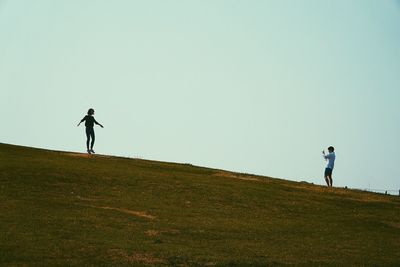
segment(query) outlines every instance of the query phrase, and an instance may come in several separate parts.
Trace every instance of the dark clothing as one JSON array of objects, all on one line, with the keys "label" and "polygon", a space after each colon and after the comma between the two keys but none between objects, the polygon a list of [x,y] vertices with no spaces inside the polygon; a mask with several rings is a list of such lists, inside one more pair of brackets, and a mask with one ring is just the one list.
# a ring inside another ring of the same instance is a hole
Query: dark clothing
[{"label": "dark clothing", "polygon": [[91,137],[91,144],[90,149],[93,149],[94,144],[95,140],[95,135],[93,127],[86,127],[86,133],[87,139],[86,143],[88,151],[89,149],[89,145],[90,139]]},{"label": "dark clothing", "polygon": [[333,175],[332,174],[332,169],[330,168],[326,168],[325,171],[325,177]]},{"label": "dark clothing", "polygon": [[94,117],[90,115],[86,115],[81,121],[81,122],[85,121],[85,125],[86,127],[90,127],[93,128],[94,126],[94,124],[100,125],[99,124],[95,119]]}]

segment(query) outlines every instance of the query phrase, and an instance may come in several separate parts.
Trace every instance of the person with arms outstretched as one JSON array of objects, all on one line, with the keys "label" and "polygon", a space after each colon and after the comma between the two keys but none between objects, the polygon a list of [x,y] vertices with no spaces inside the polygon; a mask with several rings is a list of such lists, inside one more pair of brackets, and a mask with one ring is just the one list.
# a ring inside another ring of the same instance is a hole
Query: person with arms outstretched
[{"label": "person with arms outstretched", "polygon": [[336,157],[334,150],[334,147],[330,146],[328,149],[329,154],[325,154],[325,152],[323,149],[322,153],[324,158],[327,162],[327,167],[326,165],[324,177],[328,187],[332,187],[333,182],[332,177],[332,172],[333,170]]},{"label": "person with arms outstretched", "polygon": [[[84,120],[85,122],[86,130],[87,142],[86,140],[87,152],[90,154],[95,153],[93,149],[94,143],[95,141],[94,124],[96,124],[104,128],[101,124],[97,122],[93,116],[94,114],[94,109],[90,108],[88,111],[86,116],[81,120],[77,126],[79,126]],[[90,148],[89,149],[90,138],[91,140]]]}]

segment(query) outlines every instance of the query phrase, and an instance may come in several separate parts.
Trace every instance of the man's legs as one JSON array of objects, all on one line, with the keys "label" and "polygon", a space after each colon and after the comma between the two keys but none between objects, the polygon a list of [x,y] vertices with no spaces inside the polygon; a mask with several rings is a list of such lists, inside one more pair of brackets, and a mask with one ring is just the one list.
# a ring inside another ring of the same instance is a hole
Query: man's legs
[{"label": "man's legs", "polygon": [[328,178],[331,188],[333,185],[332,174],[330,174],[329,176],[328,174]]},{"label": "man's legs", "polygon": [[332,169],[328,168],[325,169],[324,177],[328,187],[331,186],[332,186]]},{"label": "man's legs", "polygon": [[89,128],[86,128],[86,134],[87,138],[86,143],[87,149],[89,152],[89,148],[90,136],[90,132]]},{"label": "man's legs", "polygon": [[94,129],[92,129],[91,134],[92,141],[91,142],[91,150],[93,150],[93,148],[95,140],[95,136]]},{"label": "man's legs", "polygon": [[330,182],[328,176],[325,176],[325,180],[327,184],[328,188],[330,186]]}]

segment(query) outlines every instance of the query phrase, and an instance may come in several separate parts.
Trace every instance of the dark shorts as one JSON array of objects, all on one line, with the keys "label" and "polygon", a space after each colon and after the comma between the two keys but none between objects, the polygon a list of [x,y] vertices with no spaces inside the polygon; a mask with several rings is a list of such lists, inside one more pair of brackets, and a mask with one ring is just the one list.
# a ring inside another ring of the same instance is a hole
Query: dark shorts
[{"label": "dark shorts", "polygon": [[330,168],[326,168],[325,171],[325,178],[327,176],[331,176],[332,175],[332,171],[334,171]]}]

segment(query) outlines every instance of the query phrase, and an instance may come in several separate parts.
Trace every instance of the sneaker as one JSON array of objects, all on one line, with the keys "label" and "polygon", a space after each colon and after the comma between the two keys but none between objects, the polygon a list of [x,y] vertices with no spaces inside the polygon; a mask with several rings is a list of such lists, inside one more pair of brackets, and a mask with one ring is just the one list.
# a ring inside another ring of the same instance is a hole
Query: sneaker
[{"label": "sneaker", "polygon": [[95,154],[95,151],[92,149],[89,151],[94,154]]},{"label": "sneaker", "polygon": [[91,150],[87,149],[89,150],[87,150],[88,154],[91,154]]}]

